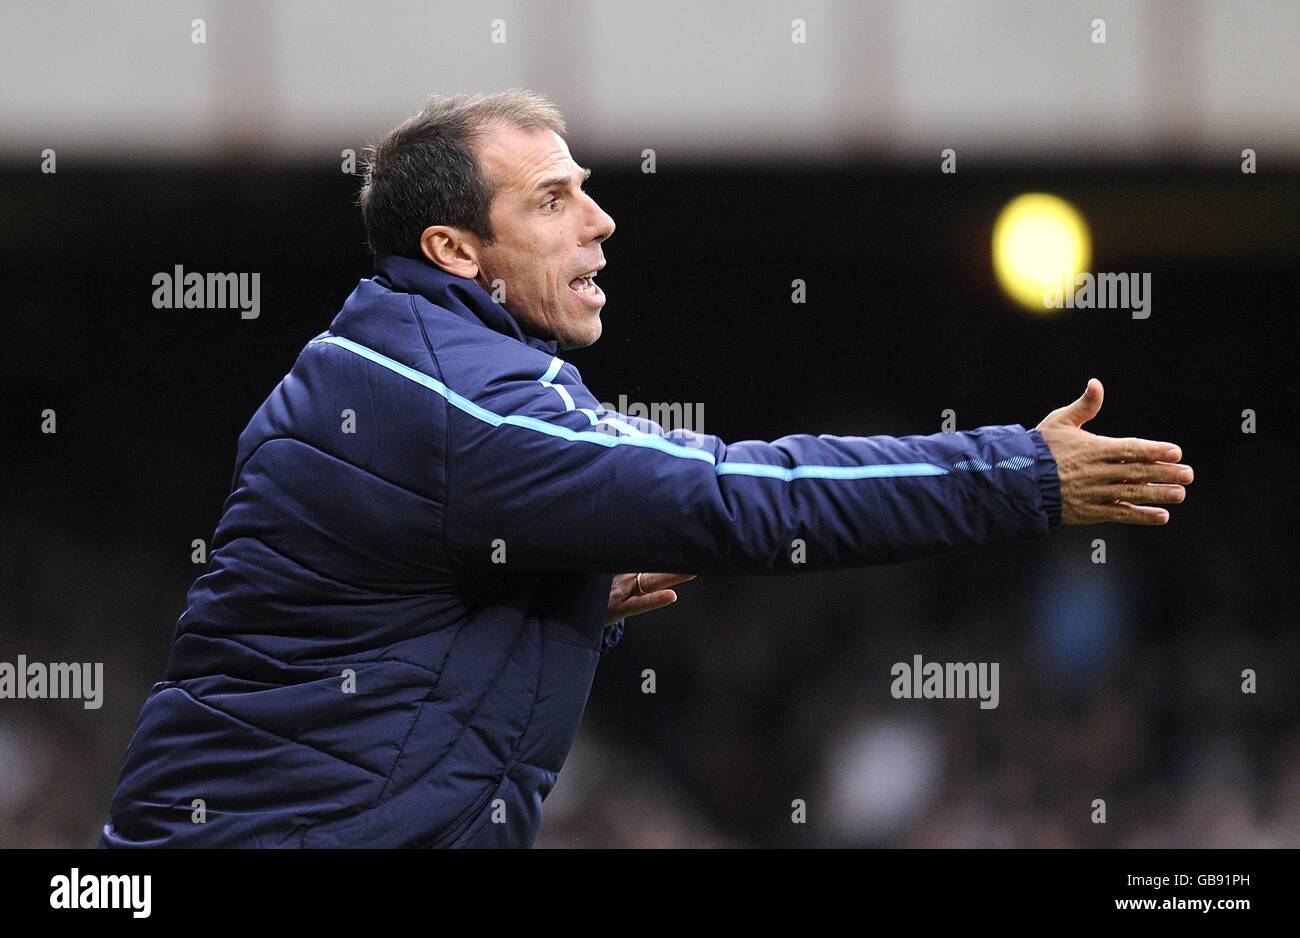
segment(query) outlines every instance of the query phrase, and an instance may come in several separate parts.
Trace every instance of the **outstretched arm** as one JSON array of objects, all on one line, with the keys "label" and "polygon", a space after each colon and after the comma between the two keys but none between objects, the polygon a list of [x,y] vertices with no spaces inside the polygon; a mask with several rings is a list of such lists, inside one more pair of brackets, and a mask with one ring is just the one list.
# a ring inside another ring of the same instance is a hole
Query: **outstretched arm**
[{"label": "outstretched arm", "polygon": [[[1161,526],[1169,521],[1169,511],[1151,505],[1181,503],[1194,476],[1191,466],[1179,464],[1182,454],[1178,445],[1131,438],[1118,439],[1099,436],[1081,429],[1082,425],[1097,416],[1105,391],[1099,379],[1090,379],[1083,395],[1070,405],[1052,411],[1037,427],[1056,460],[1062,503],[1061,523],[1076,525],[1107,522]],[[646,573],[638,583],[636,574],[619,574],[612,583],[607,623],[657,609],[676,602],[677,594],[670,588],[694,577],[686,575]]]}]

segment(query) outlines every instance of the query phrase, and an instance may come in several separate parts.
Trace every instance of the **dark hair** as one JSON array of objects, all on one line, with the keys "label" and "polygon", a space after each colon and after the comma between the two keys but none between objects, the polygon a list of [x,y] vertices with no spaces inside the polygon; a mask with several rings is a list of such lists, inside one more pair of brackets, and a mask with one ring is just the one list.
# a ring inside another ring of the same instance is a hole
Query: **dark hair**
[{"label": "dark hair", "polygon": [[474,146],[477,137],[496,123],[526,129],[549,129],[563,135],[567,128],[559,109],[543,96],[520,88],[494,94],[436,96],[428,100],[421,110],[388,133],[366,152],[364,179],[358,200],[372,253],[420,258],[420,234],[431,225],[442,224],[466,228],[488,243],[495,239],[489,219],[493,187],[480,168]]}]

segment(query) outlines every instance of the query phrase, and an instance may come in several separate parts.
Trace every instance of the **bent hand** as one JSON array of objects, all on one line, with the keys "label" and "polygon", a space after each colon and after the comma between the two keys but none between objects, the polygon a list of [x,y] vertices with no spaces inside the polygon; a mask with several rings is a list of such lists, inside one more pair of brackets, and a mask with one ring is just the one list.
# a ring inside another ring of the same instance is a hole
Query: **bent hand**
[{"label": "bent hand", "polygon": [[1080,399],[1047,415],[1037,427],[1056,460],[1061,492],[1062,508],[1061,523],[1078,525],[1106,522],[1159,526],[1169,521],[1169,511],[1153,505],[1182,503],[1186,495],[1185,485],[1193,481],[1192,467],[1179,464],[1182,449],[1175,444],[1134,438],[1113,438],[1096,435],[1081,429],[1082,424],[1095,417],[1101,407],[1104,389],[1099,379],[1092,378]]},{"label": "bent hand", "polygon": [[612,581],[606,616],[606,626],[622,619],[662,608],[677,601],[678,595],[671,587],[696,578],[695,574],[640,573],[640,593],[637,582],[637,574],[617,574]]}]

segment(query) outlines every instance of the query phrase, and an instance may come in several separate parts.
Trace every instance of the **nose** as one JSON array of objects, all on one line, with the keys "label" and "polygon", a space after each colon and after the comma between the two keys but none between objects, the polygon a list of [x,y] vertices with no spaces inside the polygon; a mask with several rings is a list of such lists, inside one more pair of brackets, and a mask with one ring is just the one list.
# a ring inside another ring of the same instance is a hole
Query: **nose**
[{"label": "nose", "polygon": [[610,237],[614,233],[616,226],[612,217],[602,210],[594,199],[590,199],[592,213],[591,224],[591,240],[597,243],[602,242]]}]

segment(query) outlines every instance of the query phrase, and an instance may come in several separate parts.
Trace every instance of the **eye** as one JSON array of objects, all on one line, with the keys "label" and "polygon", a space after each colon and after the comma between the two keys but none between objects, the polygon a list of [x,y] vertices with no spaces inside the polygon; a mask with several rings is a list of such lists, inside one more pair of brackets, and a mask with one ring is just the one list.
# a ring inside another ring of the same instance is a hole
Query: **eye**
[{"label": "eye", "polygon": [[558,211],[558,197],[552,195],[543,205],[544,210],[551,212]]}]

